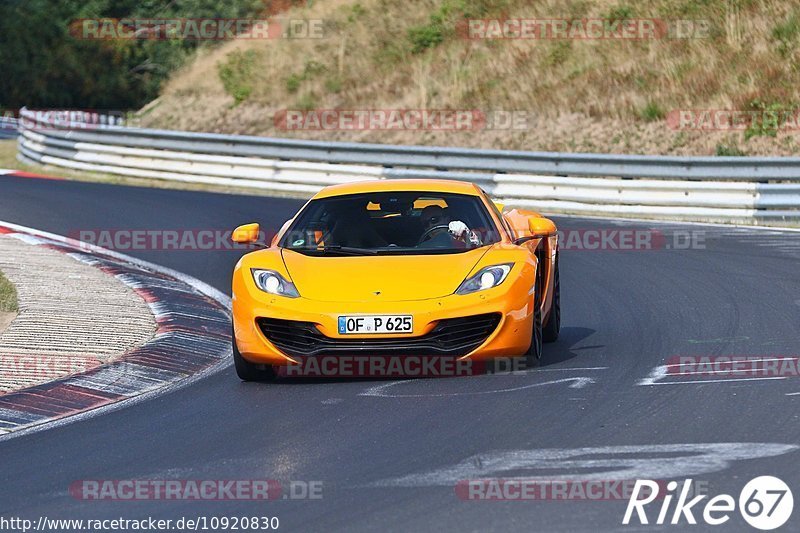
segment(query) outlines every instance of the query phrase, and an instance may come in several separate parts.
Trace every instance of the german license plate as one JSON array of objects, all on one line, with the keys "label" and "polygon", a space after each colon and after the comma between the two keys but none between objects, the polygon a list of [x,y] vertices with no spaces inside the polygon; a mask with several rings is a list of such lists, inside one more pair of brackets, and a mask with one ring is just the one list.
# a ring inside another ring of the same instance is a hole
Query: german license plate
[{"label": "german license plate", "polygon": [[357,316],[338,316],[338,333],[343,335],[346,334],[386,334],[409,333],[413,332],[413,317],[410,315],[382,315],[376,316],[361,315]]}]

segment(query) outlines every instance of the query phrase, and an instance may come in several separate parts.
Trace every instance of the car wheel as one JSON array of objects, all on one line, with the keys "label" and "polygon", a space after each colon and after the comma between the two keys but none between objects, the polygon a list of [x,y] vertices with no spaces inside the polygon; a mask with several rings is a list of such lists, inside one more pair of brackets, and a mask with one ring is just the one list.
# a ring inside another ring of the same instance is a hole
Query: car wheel
[{"label": "car wheel", "polygon": [[539,300],[540,290],[541,284],[537,275],[536,287],[534,301],[534,314],[532,331],[531,336],[531,344],[526,354],[526,367],[533,368],[539,365],[542,357],[543,348],[542,345],[543,340],[541,308]]},{"label": "car wheel", "polygon": [[556,257],[554,275],[554,290],[551,309],[547,323],[543,329],[543,338],[544,342],[553,342],[557,340],[559,336],[561,327],[560,290],[559,257],[558,254]]},{"label": "car wheel", "polygon": [[232,333],[232,349],[235,369],[239,378],[244,381],[271,381],[275,379],[277,375],[273,366],[269,365],[260,365],[252,363],[244,359],[238,349],[234,335]]}]

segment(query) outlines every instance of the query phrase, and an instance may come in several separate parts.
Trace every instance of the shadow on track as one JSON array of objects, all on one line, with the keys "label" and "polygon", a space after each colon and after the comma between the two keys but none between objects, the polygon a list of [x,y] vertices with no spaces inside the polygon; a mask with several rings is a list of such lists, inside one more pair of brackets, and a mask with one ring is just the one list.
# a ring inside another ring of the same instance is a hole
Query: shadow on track
[{"label": "shadow on track", "polygon": [[[480,371],[470,374],[466,373],[450,375],[394,375],[378,376],[362,375],[354,376],[350,375],[332,376],[319,375],[307,376],[281,376],[271,383],[263,384],[268,386],[349,383],[371,384],[405,380],[434,379],[451,379],[478,376],[488,374],[496,374],[511,373],[507,366],[497,369],[485,368],[481,365]],[[605,347],[601,345],[573,348],[580,342],[595,333],[594,329],[579,327],[563,327],[558,341],[546,345],[543,359],[539,366],[541,368],[551,367],[571,360],[580,356],[579,350]],[[506,359],[506,361],[518,362],[521,366],[512,369],[526,371],[524,367],[524,357]],[[536,368],[530,372],[535,374]]]}]

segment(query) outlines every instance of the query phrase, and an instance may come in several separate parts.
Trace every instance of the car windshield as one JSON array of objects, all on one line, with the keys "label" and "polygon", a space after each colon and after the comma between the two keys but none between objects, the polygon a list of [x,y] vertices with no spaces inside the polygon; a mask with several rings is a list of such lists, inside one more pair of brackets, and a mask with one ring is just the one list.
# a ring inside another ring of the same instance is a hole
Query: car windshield
[{"label": "car windshield", "polygon": [[495,243],[499,241],[498,231],[482,200],[476,196],[458,194],[419,192],[375,192],[323,198],[311,201],[292,223],[279,243],[281,247],[310,255],[362,255],[395,254],[414,255],[462,252]]}]

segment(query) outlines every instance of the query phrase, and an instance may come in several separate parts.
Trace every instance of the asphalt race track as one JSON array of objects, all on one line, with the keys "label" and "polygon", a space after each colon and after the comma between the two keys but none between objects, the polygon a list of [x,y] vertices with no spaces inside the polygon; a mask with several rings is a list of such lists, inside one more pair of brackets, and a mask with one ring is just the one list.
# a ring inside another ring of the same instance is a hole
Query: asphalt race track
[{"label": "asphalt race track", "polygon": [[[266,385],[240,382],[231,367],[187,388],[98,417],[0,442],[3,482],[0,486],[0,515],[33,518],[171,518],[207,516],[279,516],[282,531],[378,530],[463,531],[493,530],[582,531],[681,530],[687,527],[622,526],[627,501],[463,501],[454,488],[463,479],[537,475],[544,479],[620,479],[620,468],[633,478],[700,480],[711,494],[738,494],[747,481],[761,475],[777,475],[798,493],[800,473],[800,413],[800,379],[700,379],[660,374],[658,368],[674,356],[797,355],[800,307],[800,233],[701,226],[554,217],[562,230],[657,230],[666,237],[658,249],[625,251],[566,249],[562,251],[563,327],[561,340],[545,346],[544,366],[522,374],[404,381],[286,381]],[[64,235],[86,229],[228,229],[253,220],[274,231],[301,206],[301,201],[0,176],[0,219]],[[256,479],[322,481],[322,499],[306,500],[192,502],[188,501],[82,501],[69,495],[70,483],[88,479]],[[121,251],[184,272],[229,293],[230,274],[240,251]],[[692,233],[698,241],[692,249],[675,249],[677,236]],[[723,530],[752,530],[737,513]],[[798,530],[800,514],[797,510],[785,530]],[[648,507],[651,523],[659,511]]]}]

